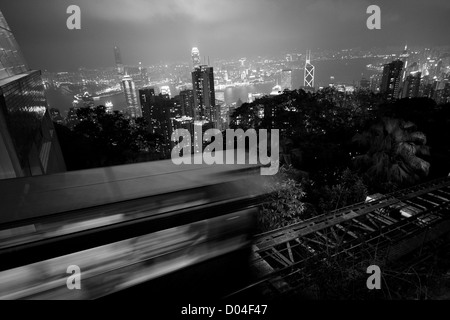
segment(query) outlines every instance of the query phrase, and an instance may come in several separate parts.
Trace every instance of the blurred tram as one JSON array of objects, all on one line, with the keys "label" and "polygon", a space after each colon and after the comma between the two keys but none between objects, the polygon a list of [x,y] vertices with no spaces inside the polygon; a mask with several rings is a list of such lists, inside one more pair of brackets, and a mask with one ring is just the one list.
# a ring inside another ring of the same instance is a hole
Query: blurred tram
[{"label": "blurred tram", "polygon": [[[84,170],[44,176],[0,180],[0,299],[94,299],[118,295],[125,299],[132,296],[134,287],[143,290],[139,295],[161,297],[165,294],[170,297],[213,297],[212,292],[219,287],[230,285],[225,273],[234,279],[240,271],[245,274],[245,265],[259,205],[264,198],[263,181],[258,165],[175,165],[169,160]],[[79,270],[81,290],[70,289],[76,282],[75,268]]]}]

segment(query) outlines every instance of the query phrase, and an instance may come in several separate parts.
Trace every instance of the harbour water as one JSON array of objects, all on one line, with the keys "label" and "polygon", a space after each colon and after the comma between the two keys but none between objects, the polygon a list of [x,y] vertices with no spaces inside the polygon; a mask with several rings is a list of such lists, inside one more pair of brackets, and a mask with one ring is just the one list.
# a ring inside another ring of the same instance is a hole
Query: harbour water
[{"label": "harbour water", "polygon": [[[376,71],[367,69],[367,65],[374,62],[374,59],[370,58],[361,58],[357,59],[334,60],[316,61],[312,61],[312,63],[315,67],[315,87],[327,87],[331,82],[330,77],[333,76],[335,84],[355,85],[360,81],[362,77],[369,79],[371,75],[377,73]],[[239,99],[244,102],[247,102],[248,93],[255,93],[270,94],[275,83],[269,83],[246,86],[247,87],[235,87],[225,89],[225,103],[231,103],[235,102]],[[304,69],[294,69],[292,73],[292,88],[297,89],[303,86]]]},{"label": "harbour water", "polygon": [[[315,68],[315,88],[328,86],[331,81],[329,77],[334,76],[334,83],[351,85],[356,84],[364,77],[368,79],[377,71],[366,69],[367,65],[375,61],[371,58],[360,58],[356,59],[337,60],[317,61],[311,61]],[[247,101],[249,93],[255,93],[270,94],[276,81],[239,87],[229,87],[222,91],[226,104],[237,102],[239,98],[243,102]],[[99,97],[95,99],[95,105],[105,105],[107,101],[113,103],[113,110],[121,110],[126,104],[124,93],[119,92],[108,96]],[[59,108],[64,114],[71,106],[72,97],[65,96],[53,93],[46,95],[50,106]],[[303,69],[294,69],[292,75],[292,89],[299,89],[303,84]],[[170,85],[172,96],[178,93],[174,86]]]}]

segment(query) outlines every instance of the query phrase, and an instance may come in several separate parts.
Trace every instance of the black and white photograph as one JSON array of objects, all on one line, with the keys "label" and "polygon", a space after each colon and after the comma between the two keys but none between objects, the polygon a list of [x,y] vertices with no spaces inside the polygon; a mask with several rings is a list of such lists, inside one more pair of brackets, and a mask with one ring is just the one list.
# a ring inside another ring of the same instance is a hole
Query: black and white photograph
[{"label": "black and white photograph", "polygon": [[325,301],[450,300],[450,0],[1,0],[0,5],[0,300],[94,300],[114,307],[131,302],[156,310],[150,319],[192,319],[221,318],[290,319],[276,315],[279,309]]}]

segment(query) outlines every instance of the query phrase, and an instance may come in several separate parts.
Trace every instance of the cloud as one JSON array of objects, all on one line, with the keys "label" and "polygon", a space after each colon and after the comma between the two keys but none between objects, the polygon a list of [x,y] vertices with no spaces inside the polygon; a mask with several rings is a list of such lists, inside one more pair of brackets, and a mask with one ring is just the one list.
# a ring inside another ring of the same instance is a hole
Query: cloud
[{"label": "cloud", "polygon": [[364,20],[367,18],[366,9],[370,5],[369,1],[365,0],[317,0],[319,1],[314,1],[305,6],[305,13],[310,16],[316,17],[323,17],[323,19],[336,20],[341,22],[356,21]]},{"label": "cloud", "polygon": [[115,21],[121,21],[140,22],[144,21],[151,22],[152,19],[175,19],[179,17],[185,17],[195,22],[216,22],[226,20],[235,15],[239,11],[235,8],[244,8],[258,8],[258,4],[265,1],[253,0],[188,0],[98,0],[86,2],[86,7],[89,8],[89,13],[99,19]]}]

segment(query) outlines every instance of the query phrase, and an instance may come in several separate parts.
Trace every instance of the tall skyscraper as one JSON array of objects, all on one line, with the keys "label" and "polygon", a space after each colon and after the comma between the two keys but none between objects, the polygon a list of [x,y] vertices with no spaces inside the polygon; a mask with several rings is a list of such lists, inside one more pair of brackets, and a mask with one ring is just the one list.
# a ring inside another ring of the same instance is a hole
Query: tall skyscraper
[{"label": "tall skyscraper", "polygon": [[195,69],[199,67],[201,63],[200,55],[199,50],[197,47],[193,47],[191,52],[193,67],[193,69]]},{"label": "tall skyscraper", "polygon": [[151,97],[150,102],[150,108],[147,109],[150,111],[149,117],[148,115],[150,126],[150,132],[156,135],[160,143],[160,148],[159,152],[163,154],[165,158],[169,157],[173,146],[171,139],[174,124],[172,120],[175,116],[174,103],[173,99],[170,99],[168,95],[159,94]]},{"label": "tall skyscraper", "polygon": [[173,147],[173,143],[171,141],[171,136],[174,129],[178,128],[178,122],[174,121],[177,119],[181,119],[180,100],[179,96],[171,99],[167,94],[163,94],[155,95],[155,91],[153,87],[147,87],[139,90],[139,96],[143,117],[147,120],[149,132],[155,134],[159,144],[160,150],[157,150],[166,157],[170,156],[171,151]]},{"label": "tall skyscraper", "polygon": [[0,50],[1,54],[0,63],[0,179],[39,175],[66,171],[66,169],[59,143],[49,112],[42,79],[40,71],[29,69],[21,53],[14,36],[1,12],[0,13]]},{"label": "tall skyscraper", "polygon": [[118,46],[114,46],[114,53],[116,66],[116,70],[119,75],[123,75],[124,73],[124,65],[123,65],[121,56],[120,49]]},{"label": "tall skyscraper", "polygon": [[381,83],[382,77],[382,73],[378,73],[373,75],[370,77],[370,90],[373,92],[379,92],[380,90]]},{"label": "tall skyscraper", "polygon": [[194,118],[195,113],[194,110],[194,94],[193,90],[185,90],[180,92],[180,96],[181,110],[182,116],[186,116],[189,117]]},{"label": "tall skyscraper", "polygon": [[282,90],[289,89],[287,90],[292,90],[292,70],[290,69],[284,69],[283,71],[282,69],[281,80],[281,84]]},{"label": "tall skyscraper", "polygon": [[304,86],[307,87],[314,88],[314,78],[315,68],[311,63],[311,52],[309,51],[306,56],[304,71]]},{"label": "tall skyscraper", "polygon": [[404,82],[406,78],[407,74],[407,68],[409,67],[408,63],[408,59],[410,55],[409,54],[408,49],[406,44],[405,47],[402,53],[401,55],[400,53],[400,59],[403,63],[403,65],[402,80],[400,81]]},{"label": "tall skyscraper", "polygon": [[129,75],[125,75],[125,76],[122,80],[122,88],[125,95],[126,102],[127,104],[127,108],[126,113],[133,119],[137,117],[141,116],[140,111],[138,107],[138,105],[135,85],[133,80]]},{"label": "tall skyscraper", "polygon": [[148,82],[148,80],[147,69],[143,67],[141,62],[139,62],[139,72],[138,79],[139,77],[139,82],[137,85],[138,88],[142,88],[146,86]]},{"label": "tall skyscraper", "polygon": [[402,94],[402,98],[415,98],[419,96],[419,92],[421,79],[421,72],[417,72],[407,76],[404,83]]},{"label": "tall skyscraper", "polygon": [[433,96],[434,100],[439,104],[450,103],[450,79],[443,79],[445,80],[439,82],[437,85],[436,89]]},{"label": "tall skyscraper", "polygon": [[139,97],[142,115],[148,123],[148,127],[149,131],[152,131],[152,125],[153,127],[152,119],[152,115],[155,102],[155,91],[153,87],[147,87],[145,88],[139,89]]},{"label": "tall skyscraper", "polygon": [[214,77],[213,67],[210,67],[205,65],[201,65],[192,72],[192,78],[194,98],[194,117],[195,121],[203,121],[215,123],[218,121],[218,113],[215,104]]},{"label": "tall skyscraper", "polygon": [[400,60],[396,60],[384,66],[382,79],[380,88],[380,92],[384,95],[387,100],[391,100],[399,98],[400,88],[402,73],[403,62]]}]

